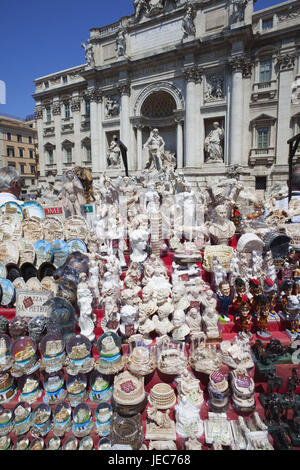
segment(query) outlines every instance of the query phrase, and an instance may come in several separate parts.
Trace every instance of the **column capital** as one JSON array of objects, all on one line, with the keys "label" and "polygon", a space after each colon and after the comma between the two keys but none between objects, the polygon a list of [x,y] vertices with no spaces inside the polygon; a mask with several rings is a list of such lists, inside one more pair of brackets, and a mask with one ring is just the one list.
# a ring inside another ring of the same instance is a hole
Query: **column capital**
[{"label": "column capital", "polygon": [[288,53],[282,54],[278,53],[276,56],[277,65],[278,65],[280,71],[289,70],[289,69],[293,69],[294,65],[295,65],[296,55],[295,53]]},{"label": "column capital", "polygon": [[81,102],[80,98],[73,98],[71,102],[71,108],[72,112],[80,111],[81,107]]},{"label": "column capital", "polygon": [[227,64],[232,73],[236,73],[238,72],[242,73],[243,78],[250,78],[252,73],[252,69],[254,62],[248,57],[244,55],[240,55],[233,57],[229,58]]},{"label": "column capital", "polygon": [[53,103],[52,107],[52,111],[53,115],[60,115],[61,113],[61,104],[58,100],[58,102]]},{"label": "column capital", "polygon": [[126,80],[124,81],[119,81],[117,87],[121,95],[126,95],[130,96],[131,88],[130,84],[130,80]]},{"label": "column capital", "polygon": [[99,90],[101,89],[95,87],[91,87],[86,90],[85,96],[92,102],[97,102],[95,103],[101,102],[103,101],[103,97],[102,90]]},{"label": "column capital", "polygon": [[43,117],[43,106],[41,105],[37,105],[35,108],[34,112],[37,119],[42,119]]},{"label": "column capital", "polygon": [[201,82],[202,80],[202,76],[203,72],[201,68],[197,65],[195,64],[191,64],[186,66],[185,66],[183,70],[184,78],[185,76],[186,81]]}]

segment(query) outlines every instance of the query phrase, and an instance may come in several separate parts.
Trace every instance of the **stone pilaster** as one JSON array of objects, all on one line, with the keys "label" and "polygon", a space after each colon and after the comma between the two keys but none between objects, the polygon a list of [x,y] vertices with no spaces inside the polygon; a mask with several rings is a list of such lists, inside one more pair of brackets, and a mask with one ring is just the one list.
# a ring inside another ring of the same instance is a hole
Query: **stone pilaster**
[{"label": "stone pilaster", "polygon": [[190,64],[192,65],[185,66],[183,71],[186,82],[186,103],[185,126],[185,167],[190,168],[198,167],[197,166],[196,143],[195,136],[198,129],[196,129],[197,123],[199,121],[197,118],[197,109],[199,108],[200,113],[200,103],[197,103],[196,83],[200,81],[202,74],[198,66],[194,64]]},{"label": "stone pilaster", "polygon": [[92,167],[93,174],[99,173],[100,165],[101,152],[100,143],[99,122],[98,115],[98,102],[102,99],[102,95],[96,87],[90,87],[87,91],[87,96],[90,101],[90,119],[91,141]]},{"label": "stone pilaster", "polygon": [[131,150],[131,138],[130,115],[130,83],[128,79],[119,81],[118,85],[118,89],[121,95],[120,125],[120,139],[127,148],[128,150],[127,154],[128,158],[128,168],[133,170],[134,166],[134,161],[132,160],[133,156]]},{"label": "stone pilaster", "polygon": [[70,106],[72,112],[74,129],[74,156],[73,158],[76,166],[81,166],[84,160],[82,151],[81,150],[81,137],[80,139],[81,117],[80,113],[81,107],[81,102],[79,97],[75,95],[72,99]]}]

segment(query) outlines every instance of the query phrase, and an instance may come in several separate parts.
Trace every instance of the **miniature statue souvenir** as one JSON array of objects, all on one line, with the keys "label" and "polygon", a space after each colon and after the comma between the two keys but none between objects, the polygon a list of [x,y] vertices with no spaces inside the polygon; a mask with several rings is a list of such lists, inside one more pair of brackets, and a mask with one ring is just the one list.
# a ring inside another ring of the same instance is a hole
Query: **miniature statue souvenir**
[{"label": "miniature statue souvenir", "polygon": [[68,394],[68,399],[72,407],[76,407],[79,404],[85,402],[88,396],[87,386],[88,384],[86,374],[81,374],[81,373],[76,376],[72,375],[68,376],[66,383]]},{"label": "miniature statue souvenir", "polygon": [[131,335],[136,334],[138,327],[138,312],[136,308],[130,305],[125,305],[121,308],[120,317],[120,332],[121,334],[124,339],[128,339]]},{"label": "miniature statue souvenir", "polygon": [[92,418],[92,413],[90,408],[86,403],[82,403],[77,405],[73,411],[73,420],[72,431],[75,437],[83,437],[87,436],[91,433],[94,428],[94,424]]},{"label": "miniature statue souvenir", "polygon": [[16,340],[12,345],[11,349],[13,365],[11,371],[12,377],[20,377],[24,374],[30,375],[39,369],[40,364],[40,360],[37,356],[37,347],[29,336],[26,336]]},{"label": "miniature statue souvenir", "polygon": [[174,311],[174,307],[169,297],[170,293],[168,289],[162,288],[157,291],[157,295],[156,299],[157,303],[157,313],[152,317],[153,323],[154,321],[155,329],[156,333],[160,336],[170,333],[174,328],[174,326],[169,319],[169,317]]},{"label": "miniature statue souvenir", "polygon": [[229,398],[230,390],[227,378],[221,371],[216,371],[209,375],[208,391],[209,395],[209,399],[207,403],[210,411],[219,412],[224,412],[228,407]]},{"label": "miniature statue souvenir", "polygon": [[172,299],[174,307],[174,311],[179,310],[184,311],[185,313],[190,306],[189,298],[188,300],[186,289],[184,284],[179,282],[173,286],[172,293]]},{"label": "miniature statue souvenir", "polygon": [[149,233],[146,231],[141,229],[137,229],[132,232],[130,236],[130,245],[131,243],[132,252],[130,256],[130,261],[133,262],[142,263],[147,259],[148,255],[147,250],[146,252],[148,237],[149,239]]},{"label": "miniature statue souvenir", "polygon": [[269,278],[268,278],[264,280],[263,287],[263,293],[266,297],[267,304],[269,311],[269,321],[273,321],[278,320],[280,319],[277,313],[276,314],[277,294],[277,287],[273,280]]},{"label": "miniature statue souvenir", "polygon": [[2,437],[8,435],[13,429],[13,425],[12,414],[11,410],[4,408],[1,404],[0,406],[0,437]]},{"label": "miniature statue souvenir", "polygon": [[230,372],[230,384],[232,393],[231,398],[232,404],[234,409],[239,413],[247,414],[253,412],[256,406],[254,394],[255,390],[254,383],[253,379],[248,375],[246,369],[236,369]]},{"label": "miniature statue souvenir", "polygon": [[293,290],[294,284],[292,280],[286,280],[281,283],[280,288],[280,292],[282,293],[279,300],[280,308],[279,314],[284,318],[285,316],[285,311],[289,296],[293,294]]},{"label": "miniature statue souvenir", "polygon": [[11,368],[12,364],[11,351],[11,339],[8,335],[2,334],[0,336],[0,373],[2,373],[6,371]]},{"label": "miniature statue souvenir", "polygon": [[94,328],[95,326],[92,317],[92,310],[93,296],[91,291],[87,282],[87,275],[84,273],[80,273],[79,277],[80,281],[77,288],[77,303],[79,307],[80,311],[79,324],[81,335],[85,336],[92,342],[95,338]]},{"label": "miniature statue souvenir", "polygon": [[195,407],[200,408],[204,400],[203,393],[200,387],[200,381],[193,376],[191,372],[186,369],[175,379],[178,395],[179,400],[185,398]]},{"label": "miniature statue souvenir", "polygon": [[202,317],[199,310],[196,308],[191,308],[185,318],[186,323],[190,330],[190,335],[193,335],[198,333],[201,332],[202,328]]},{"label": "miniature statue souvenir", "polygon": [[66,372],[70,375],[77,375],[80,373],[87,373],[91,371],[94,367],[94,360],[91,355],[92,345],[90,341],[87,337],[80,334],[81,335],[75,335],[69,339],[66,345],[66,349],[68,357],[68,362],[66,368]]},{"label": "miniature statue souvenir", "polygon": [[288,323],[288,327],[286,330],[287,334],[289,335],[292,340],[297,338],[300,333],[300,329],[299,325],[300,321],[299,319],[300,315],[300,303],[296,295],[290,295],[288,298],[287,305],[286,303],[285,309],[286,319]]},{"label": "miniature statue souvenir", "polygon": [[98,338],[97,347],[100,356],[96,363],[96,369],[101,373],[106,374],[104,375],[116,374],[122,370],[124,366],[124,362],[122,356],[121,341],[120,337],[116,334],[112,332],[106,332]]},{"label": "miniature statue souvenir", "polygon": [[126,416],[132,416],[142,412],[146,406],[147,402],[147,397],[144,388],[144,377],[139,377],[132,374],[128,371],[126,371],[114,376],[114,383],[112,401],[112,405],[119,415]]},{"label": "miniature statue souvenir", "polygon": [[83,186],[79,179],[76,175],[73,169],[65,171],[63,178],[63,185],[62,198],[63,206],[65,213],[65,217],[75,216],[75,215],[79,216],[83,214],[83,207],[85,203],[86,205],[86,200]]},{"label": "miniature statue souvenir", "polygon": [[129,371],[134,374],[138,376],[145,376],[152,373],[156,368],[156,352],[155,347],[146,344],[142,335],[134,335],[129,338],[129,354],[126,360],[126,366]]},{"label": "miniature statue souvenir", "polygon": [[66,399],[67,393],[65,387],[64,378],[64,374],[62,370],[50,373],[45,373],[44,376],[43,386],[45,391],[45,394],[43,398],[44,403],[50,405],[57,404]]},{"label": "miniature statue souvenir", "polygon": [[215,221],[211,223],[208,230],[213,242],[218,245],[228,244],[229,240],[233,237],[236,231],[236,228],[233,222],[229,220],[227,215],[228,213],[227,207],[224,205],[220,205],[215,208]]},{"label": "miniature statue souvenir", "polygon": [[56,437],[62,437],[70,431],[72,424],[71,420],[71,416],[72,412],[70,404],[67,402],[63,402],[56,405],[53,411],[53,432]]},{"label": "miniature statue souvenir", "polygon": [[28,404],[32,404],[38,400],[42,395],[42,391],[40,387],[40,381],[38,372],[33,374],[27,375],[22,376],[18,381],[18,387],[21,392],[18,399],[21,402],[27,402]]},{"label": "miniature statue souvenir", "polygon": [[203,433],[204,429],[203,424],[200,418],[199,408],[195,407],[186,397],[182,397],[178,403],[175,407],[176,417],[176,432],[179,436],[184,438],[195,437],[200,437]]},{"label": "miniature statue souvenir", "polygon": [[152,403],[152,406],[147,408],[147,418],[145,440],[176,440],[176,434],[175,423],[170,417],[170,409],[167,409],[166,412],[159,411],[156,405]]},{"label": "miniature statue souvenir", "polygon": [[190,330],[186,322],[186,319],[185,314],[183,310],[178,310],[177,308],[174,313],[172,319],[173,329],[171,335],[172,333],[172,338],[177,341],[185,341],[186,337],[190,334]]},{"label": "miniature statue souvenir", "polygon": [[240,368],[247,369],[251,369],[254,365],[251,352],[251,347],[249,341],[249,339],[245,337],[235,336],[232,342],[229,340],[222,341],[220,345],[220,350],[222,357],[222,362],[228,366],[233,369]]},{"label": "miniature statue souvenir", "polygon": [[239,334],[242,338],[245,337],[249,339],[251,339],[253,335],[252,334],[250,330],[252,324],[250,312],[250,307],[249,303],[248,298],[247,296],[243,296],[241,300],[241,303],[239,312],[235,319],[240,321],[239,322]]},{"label": "miniature statue souvenir", "polygon": [[32,424],[31,433],[33,437],[45,436],[49,433],[52,428],[51,415],[51,409],[49,405],[43,404],[39,404],[41,405],[37,405],[33,411],[32,420]]},{"label": "miniature statue souvenir", "polygon": [[20,402],[14,407],[13,412],[13,418],[14,426],[13,431],[15,435],[20,436],[27,433],[29,430],[32,424],[32,419],[31,408],[29,404],[25,402]]},{"label": "miniature statue souvenir", "polygon": [[233,313],[234,315],[238,314],[241,305],[242,299],[243,296],[247,295],[246,292],[246,284],[245,282],[242,278],[238,277],[235,279],[234,286],[235,294],[232,306]]},{"label": "miniature statue souvenir", "polygon": [[258,301],[260,308],[258,313],[257,320],[258,329],[256,335],[262,340],[268,340],[270,339],[272,335],[268,330],[269,310],[268,298],[263,294],[259,296]]},{"label": "miniature statue souvenir", "polygon": [[157,367],[160,372],[169,375],[177,375],[181,373],[187,366],[187,359],[185,347],[185,342],[176,342],[174,341],[166,335],[157,338]]},{"label": "miniature statue souvenir", "polygon": [[219,292],[217,293],[217,297],[220,305],[219,307],[220,317],[221,321],[225,322],[229,322],[230,320],[229,315],[228,317],[229,306],[231,305],[232,301],[232,297],[230,288],[230,284],[226,281],[222,281],[219,285]]},{"label": "miniature statue souvenir", "polygon": [[208,341],[215,341],[220,340],[221,336],[219,328],[219,316],[214,307],[206,307],[203,315],[202,316],[203,331],[205,332]]},{"label": "miniature statue souvenir", "polygon": [[139,450],[143,444],[144,438],[144,434],[141,413],[131,417],[123,417],[114,412],[112,417],[111,424],[111,431],[110,436],[112,445],[118,444],[125,445],[130,445],[133,450]]},{"label": "miniature statue souvenir", "polygon": [[210,346],[206,347],[206,336],[204,332],[201,332],[197,334],[191,335],[191,342],[189,358],[189,364],[193,370],[207,374],[210,374],[215,371],[219,369],[222,363],[221,354],[217,351],[215,343]]},{"label": "miniature statue souvenir", "polygon": [[101,403],[102,402],[106,402],[110,400],[112,396],[111,376],[106,376],[96,371],[92,371],[90,378],[90,382],[91,390],[89,394],[89,399],[93,402]]},{"label": "miniature statue souvenir", "polygon": [[173,407],[176,402],[176,397],[175,393],[173,389],[169,384],[163,383],[158,383],[152,387],[149,394],[148,399],[150,404],[158,409],[166,410]]}]

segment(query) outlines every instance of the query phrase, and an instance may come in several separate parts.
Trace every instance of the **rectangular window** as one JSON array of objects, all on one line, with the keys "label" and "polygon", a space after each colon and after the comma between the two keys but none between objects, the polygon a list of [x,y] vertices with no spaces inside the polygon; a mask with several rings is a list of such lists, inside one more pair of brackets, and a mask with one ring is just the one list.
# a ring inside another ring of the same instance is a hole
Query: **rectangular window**
[{"label": "rectangular window", "polygon": [[25,174],[25,165],[24,164],[20,164],[20,172],[21,174]]},{"label": "rectangular window", "polygon": [[269,18],[262,21],[262,30],[268,30],[273,28],[273,18]]},{"label": "rectangular window", "polygon": [[9,131],[7,134],[7,140],[10,141],[11,141],[11,134]]},{"label": "rectangular window", "polygon": [[19,150],[19,156],[20,158],[24,158],[24,149],[22,148],[17,149]]},{"label": "rectangular window", "polygon": [[46,122],[51,122],[51,109],[50,107],[46,107]]},{"label": "rectangular window", "polygon": [[270,135],[270,128],[268,127],[262,127],[257,129],[257,148],[260,149],[266,149],[269,147]]},{"label": "rectangular window", "polygon": [[34,151],[33,150],[29,150],[29,158],[33,159],[34,157]]},{"label": "rectangular window", "polygon": [[35,185],[35,179],[31,179],[31,184],[34,185]]},{"label": "rectangular window", "polygon": [[22,142],[22,135],[17,135],[17,140],[18,142]]},{"label": "rectangular window", "polygon": [[66,151],[66,163],[72,163],[72,150],[71,148],[67,148]]},{"label": "rectangular window", "polygon": [[34,165],[30,165],[30,168],[31,174],[35,174],[35,166]]},{"label": "rectangular window", "polygon": [[48,151],[48,161],[50,165],[52,165],[54,161],[53,155],[53,151],[54,150],[50,149]]},{"label": "rectangular window", "polygon": [[63,76],[62,81],[64,82],[62,83],[67,83],[68,81],[68,77],[67,76]]},{"label": "rectangular window", "polygon": [[8,162],[8,166],[16,168],[14,167],[16,167],[16,163],[14,162]]},{"label": "rectangular window", "polygon": [[87,147],[86,150],[86,160],[87,162],[91,162],[92,160],[91,152],[91,148],[89,147]]},{"label": "rectangular window", "polygon": [[29,144],[32,144],[32,136],[29,136],[28,139]]},{"label": "rectangular window", "polygon": [[272,61],[270,60],[265,60],[260,62],[260,83],[262,83],[267,82],[271,80],[272,65]]},{"label": "rectangular window", "polygon": [[48,90],[49,86],[49,82],[47,81],[45,82],[44,83],[45,88],[47,88]]},{"label": "rectangular window", "polygon": [[65,113],[65,117],[66,119],[70,118],[70,105],[69,103],[65,103],[64,105]]},{"label": "rectangular window", "polygon": [[90,114],[90,100],[85,100],[85,115],[89,116]]},{"label": "rectangular window", "polygon": [[7,156],[9,157],[13,157],[15,156],[14,147],[7,147]]},{"label": "rectangular window", "polygon": [[255,185],[255,189],[258,190],[266,190],[267,188],[267,177],[265,176],[256,176]]}]

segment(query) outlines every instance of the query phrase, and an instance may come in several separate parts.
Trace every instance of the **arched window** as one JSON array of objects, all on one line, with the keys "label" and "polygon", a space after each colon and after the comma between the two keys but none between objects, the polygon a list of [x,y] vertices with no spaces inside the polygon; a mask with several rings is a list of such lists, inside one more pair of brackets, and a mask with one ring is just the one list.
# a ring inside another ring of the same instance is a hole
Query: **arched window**
[{"label": "arched window", "polygon": [[141,115],[145,117],[152,118],[161,118],[168,117],[172,116],[174,111],[177,107],[174,98],[168,93],[164,91],[156,91],[147,97],[144,102],[141,109]]}]

